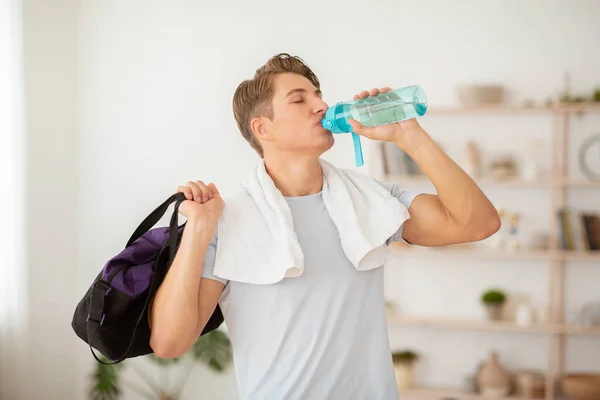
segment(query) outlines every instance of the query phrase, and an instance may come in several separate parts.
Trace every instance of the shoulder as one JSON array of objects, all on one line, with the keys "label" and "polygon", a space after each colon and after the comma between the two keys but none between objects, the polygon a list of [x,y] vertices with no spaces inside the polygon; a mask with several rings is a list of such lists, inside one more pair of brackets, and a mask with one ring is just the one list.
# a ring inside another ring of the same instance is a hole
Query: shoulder
[{"label": "shoulder", "polygon": [[393,195],[393,196],[398,197],[407,190],[401,188],[398,184],[386,181],[382,181],[360,171],[355,170],[351,169],[342,169],[341,167],[338,171],[342,173],[352,180],[357,181],[380,185]]},{"label": "shoulder", "polygon": [[404,192],[406,191],[406,189],[402,189],[398,184],[390,182],[377,180],[378,179],[374,179],[375,182],[383,187],[389,191],[393,196],[398,197]]},{"label": "shoulder", "polygon": [[403,187],[399,184],[394,182],[384,181],[375,178],[363,173],[357,171],[351,170],[344,170],[344,171],[355,179],[367,180],[379,185],[385,189],[394,197],[404,205],[408,209],[411,205],[415,198],[424,193],[423,192],[411,190]]}]

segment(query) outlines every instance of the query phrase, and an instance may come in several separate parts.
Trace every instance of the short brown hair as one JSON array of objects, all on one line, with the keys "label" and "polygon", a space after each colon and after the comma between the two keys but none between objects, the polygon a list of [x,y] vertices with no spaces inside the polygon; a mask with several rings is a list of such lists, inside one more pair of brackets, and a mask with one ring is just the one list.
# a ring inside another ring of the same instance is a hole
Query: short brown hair
[{"label": "short brown hair", "polygon": [[306,77],[318,90],[320,87],[320,83],[317,77],[301,58],[285,53],[281,53],[272,57],[261,67],[257,69],[253,78],[242,82],[237,88],[233,97],[233,113],[242,135],[258,153],[262,159],[264,156],[262,146],[251,130],[250,123],[251,119],[258,116],[262,116],[272,119],[273,117],[272,101],[274,93],[273,83],[274,79],[278,74],[285,73],[294,73]]}]

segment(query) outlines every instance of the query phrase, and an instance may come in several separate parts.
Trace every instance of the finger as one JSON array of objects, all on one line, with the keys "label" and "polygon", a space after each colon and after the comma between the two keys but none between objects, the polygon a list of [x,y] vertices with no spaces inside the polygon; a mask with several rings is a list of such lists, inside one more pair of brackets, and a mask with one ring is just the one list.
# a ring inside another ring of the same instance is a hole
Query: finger
[{"label": "finger", "polygon": [[211,191],[207,185],[206,185],[201,181],[196,181],[195,183],[199,188],[201,192],[200,196],[202,202],[205,202],[209,200],[211,196]]},{"label": "finger", "polygon": [[373,127],[367,127],[363,125],[359,122],[353,119],[349,119],[348,121],[350,124],[354,133],[368,138],[372,138],[375,132],[375,128]]},{"label": "finger", "polygon": [[197,202],[201,202],[202,193],[200,188],[195,182],[189,181],[188,181],[186,185],[192,192],[192,200],[193,200]]},{"label": "finger", "polygon": [[190,188],[186,186],[178,186],[177,191],[179,193],[184,193],[185,198],[188,200],[193,200],[193,194]]},{"label": "finger", "polygon": [[215,183],[211,183],[208,185],[212,192],[213,197],[220,197],[220,193],[214,184]]},{"label": "finger", "polygon": [[369,92],[365,90],[366,91],[363,91],[359,93],[355,96],[355,99],[364,98],[369,96]]},{"label": "finger", "polygon": [[389,87],[384,87],[386,88],[382,88],[380,91],[380,93],[385,93],[393,90]]},{"label": "finger", "polygon": [[372,89],[369,93],[370,96],[374,96],[380,93],[380,90],[376,88]]}]

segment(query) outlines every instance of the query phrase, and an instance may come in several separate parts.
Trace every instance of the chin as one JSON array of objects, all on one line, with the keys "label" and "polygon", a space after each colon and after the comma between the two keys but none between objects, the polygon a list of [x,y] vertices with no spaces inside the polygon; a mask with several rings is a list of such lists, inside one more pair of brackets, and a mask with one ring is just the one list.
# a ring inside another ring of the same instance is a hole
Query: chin
[{"label": "chin", "polygon": [[323,140],[321,144],[323,145],[319,146],[319,150],[321,151],[321,154],[329,150],[333,147],[334,143],[333,135],[330,133],[326,140]]}]

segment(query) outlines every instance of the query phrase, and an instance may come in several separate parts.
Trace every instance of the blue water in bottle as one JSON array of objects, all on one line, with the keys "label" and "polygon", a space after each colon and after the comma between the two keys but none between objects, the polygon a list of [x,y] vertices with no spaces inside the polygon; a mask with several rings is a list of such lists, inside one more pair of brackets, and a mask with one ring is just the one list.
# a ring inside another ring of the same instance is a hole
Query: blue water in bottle
[{"label": "blue water in bottle", "polygon": [[368,127],[380,126],[414,118],[425,115],[427,108],[427,99],[425,93],[419,85],[413,85],[362,99],[339,103],[329,108],[321,123],[323,127],[335,134],[346,133],[351,133],[354,145],[356,165],[360,166],[364,165],[360,136],[352,131],[347,119],[353,119]]}]

